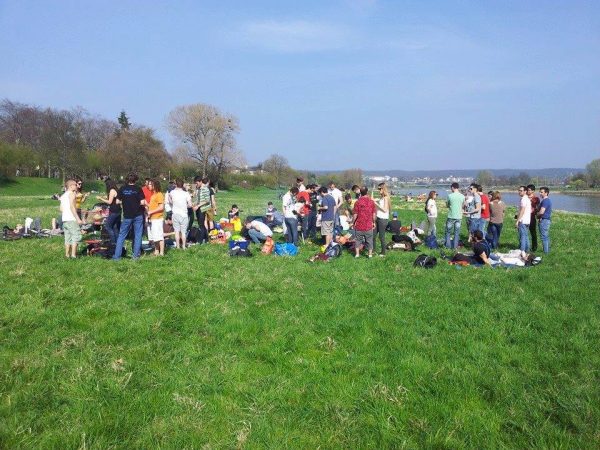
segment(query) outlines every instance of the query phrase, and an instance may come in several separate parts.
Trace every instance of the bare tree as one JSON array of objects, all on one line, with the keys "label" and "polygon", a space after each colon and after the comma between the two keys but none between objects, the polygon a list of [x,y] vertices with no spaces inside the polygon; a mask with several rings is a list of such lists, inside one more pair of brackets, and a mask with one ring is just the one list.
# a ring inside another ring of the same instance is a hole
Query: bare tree
[{"label": "bare tree", "polygon": [[277,154],[273,154],[262,163],[262,169],[266,172],[274,176],[276,180],[278,186],[280,186],[281,182],[288,176],[291,170],[288,161],[284,156]]},{"label": "bare tree", "polygon": [[44,130],[42,135],[43,147],[46,151],[48,161],[58,167],[62,174],[63,182],[65,181],[67,172],[82,167],[85,161],[83,153],[84,143],[79,132],[77,125],[77,115],[74,111],[46,109],[44,113]]},{"label": "bare tree", "polygon": [[235,135],[239,130],[238,120],[231,116],[225,116],[215,106],[204,104],[194,104],[177,107],[168,114],[167,121],[167,127],[172,135],[183,145],[187,148],[189,156],[198,162],[203,176],[207,175],[211,164],[220,151],[226,146],[235,148]]}]

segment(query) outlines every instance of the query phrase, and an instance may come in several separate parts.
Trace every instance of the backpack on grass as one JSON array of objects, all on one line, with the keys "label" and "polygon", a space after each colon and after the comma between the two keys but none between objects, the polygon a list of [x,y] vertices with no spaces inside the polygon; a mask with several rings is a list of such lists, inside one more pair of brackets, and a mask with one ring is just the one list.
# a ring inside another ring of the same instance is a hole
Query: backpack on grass
[{"label": "backpack on grass", "polygon": [[274,253],[279,256],[296,256],[298,252],[298,250],[297,246],[292,243],[275,243]]},{"label": "backpack on grass", "polygon": [[425,254],[420,254],[416,259],[414,263],[414,267],[419,267],[427,269],[430,269],[436,266],[437,262],[437,260],[434,256],[430,256]]}]

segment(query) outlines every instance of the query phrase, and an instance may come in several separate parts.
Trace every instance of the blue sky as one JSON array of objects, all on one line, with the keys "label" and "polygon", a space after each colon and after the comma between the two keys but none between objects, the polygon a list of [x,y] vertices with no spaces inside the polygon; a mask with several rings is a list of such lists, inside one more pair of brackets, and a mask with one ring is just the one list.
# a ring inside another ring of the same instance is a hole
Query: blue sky
[{"label": "blue sky", "polygon": [[170,149],[174,144],[164,126],[165,115],[177,105],[204,102],[238,116],[242,127],[237,140],[249,163],[259,162],[272,153],[284,154],[295,168],[332,169],[359,167],[366,169],[423,169],[581,167],[600,155],[600,1],[411,1],[346,0],[289,2],[281,1],[14,1],[0,0],[0,98],[62,108],[82,106],[91,112],[114,119],[124,108],[134,122],[154,127]]}]

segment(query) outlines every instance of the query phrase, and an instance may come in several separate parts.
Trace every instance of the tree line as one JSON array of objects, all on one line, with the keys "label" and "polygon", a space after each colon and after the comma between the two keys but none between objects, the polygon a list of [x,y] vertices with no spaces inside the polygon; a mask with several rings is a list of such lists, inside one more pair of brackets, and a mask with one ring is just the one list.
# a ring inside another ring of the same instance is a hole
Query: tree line
[{"label": "tree line", "polygon": [[178,106],[167,115],[165,126],[178,144],[170,153],[165,145],[152,128],[142,125],[133,124],[125,111],[121,111],[115,121],[92,114],[83,108],[62,109],[45,108],[4,99],[0,103],[0,176],[9,177],[17,175],[58,178],[64,179],[76,175],[86,178],[98,179],[104,177],[119,179],[133,171],[144,177],[176,178],[190,179],[197,175],[207,176],[222,186],[234,184],[249,187],[261,186],[276,187],[290,184],[299,176],[310,182],[335,182],[341,185],[361,184],[362,176],[360,169],[351,169],[340,173],[316,174],[292,169],[285,157],[275,153],[255,167],[248,169],[243,152],[238,148],[236,137],[240,130],[239,120],[234,115],[223,112],[215,106],[204,104]]}]

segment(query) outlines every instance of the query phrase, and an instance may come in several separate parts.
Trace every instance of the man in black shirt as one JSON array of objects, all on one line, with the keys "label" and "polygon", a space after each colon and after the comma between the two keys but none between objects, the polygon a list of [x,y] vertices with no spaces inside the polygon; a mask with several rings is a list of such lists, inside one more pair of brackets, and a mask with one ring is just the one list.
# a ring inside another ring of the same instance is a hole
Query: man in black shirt
[{"label": "man in black shirt", "polygon": [[310,202],[310,211],[308,215],[307,220],[308,224],[306,232],[306,238],[311,239],[315,239],[316,237],[317,210],[319,203],[319,195],[317,191],[317,186],[314,184],[310,184],[307,188],[309,194]]},{"label": "man in black shirt", "polygon": [[142,189],[136,185],[138,179],[137,174],[131,173],[127,176],[126,185],[122,186],[117,195],[117,201],[122,205],[123,211],[123,218],[119,232],[115,252],[113,256],[113,260],[120,260],[122,253],[122,249],[126,238],[132,226],[134,234],[132,249],[132,258],[139,258],[141,252],[141,248],[144,220],[144,214],[146,202]]},{"label": "man in black shirt", "polygon": [[489,256],[491,252],[489,244],[484,240],[483,232],[480,230],[476,230],[473,235],[474,241],[473,249],[474,253],[472,260],[472,264],[482,264],[491,265],[490,263]]}]

